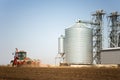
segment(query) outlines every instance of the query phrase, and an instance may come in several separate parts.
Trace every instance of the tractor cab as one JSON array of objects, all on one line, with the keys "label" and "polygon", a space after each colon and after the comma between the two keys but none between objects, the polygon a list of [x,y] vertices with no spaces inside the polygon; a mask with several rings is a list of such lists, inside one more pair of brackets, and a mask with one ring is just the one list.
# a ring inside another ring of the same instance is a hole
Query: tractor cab
[{"label": "tractor cab", "polygon": [[24,51],[19,51],[15,53],[15,57],[19,58],[17,59],[20,60],[24,60],[26,57],[26,52]]}]

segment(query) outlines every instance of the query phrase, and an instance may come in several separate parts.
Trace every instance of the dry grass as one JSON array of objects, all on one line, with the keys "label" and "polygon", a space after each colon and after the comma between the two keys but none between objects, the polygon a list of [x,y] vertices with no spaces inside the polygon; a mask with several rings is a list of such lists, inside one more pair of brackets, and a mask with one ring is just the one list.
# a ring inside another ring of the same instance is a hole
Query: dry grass
[{"label": "dry grass", "polygon": [[86,68],[77,68],[63,67],[59,68],[61,67],[54,68],[56,67],[52,68],[40,68],[24,67],[0,67],[0,80],[120,80],[120,68],[94,68],[96,67],[90,68],[92,67]]}]

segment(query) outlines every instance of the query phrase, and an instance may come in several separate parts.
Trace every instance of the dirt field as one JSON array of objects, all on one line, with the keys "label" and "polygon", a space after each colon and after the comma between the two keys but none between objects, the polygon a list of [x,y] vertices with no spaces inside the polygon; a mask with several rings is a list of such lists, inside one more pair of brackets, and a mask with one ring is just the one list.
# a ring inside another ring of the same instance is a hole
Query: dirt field
[{"label": "dirt field", "polygon": [[66,67],[62,68],[64,67],[60,68],[34,68],[30,67],[32,68],[28,67],[30,68],[26,67],[27,68],[23,67],[0,67],[0,80],[120,80],[120,68],[74,68]]}]

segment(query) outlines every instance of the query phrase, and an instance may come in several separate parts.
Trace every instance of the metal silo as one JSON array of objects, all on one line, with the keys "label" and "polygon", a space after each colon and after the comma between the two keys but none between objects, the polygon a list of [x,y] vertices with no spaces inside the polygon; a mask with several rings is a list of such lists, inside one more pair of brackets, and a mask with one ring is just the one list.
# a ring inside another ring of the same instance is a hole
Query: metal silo
[{"label": "metal silo", "polygon": [[58,39],[58,52],[59,54],[63,54],[64,52],[64,36],[62,34]]},{"label": "metal silo", "polygon": [[76,24],[69,28],[65,29],[65,46],[66,62],[69,64],[92,64],[93,59],[92,46],[92,29],[88,28],[85,24],[78,22]]}]

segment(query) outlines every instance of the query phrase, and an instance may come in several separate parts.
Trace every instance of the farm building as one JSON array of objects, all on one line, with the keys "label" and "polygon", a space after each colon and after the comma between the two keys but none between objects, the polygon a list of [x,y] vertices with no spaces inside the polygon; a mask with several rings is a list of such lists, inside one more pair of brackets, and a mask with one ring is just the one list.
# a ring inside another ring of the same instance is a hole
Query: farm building
[{"label": "farm building", "polygon": [[101,50],[101,64],[120,64],[120,47],[116,48],[109,48]]}]

